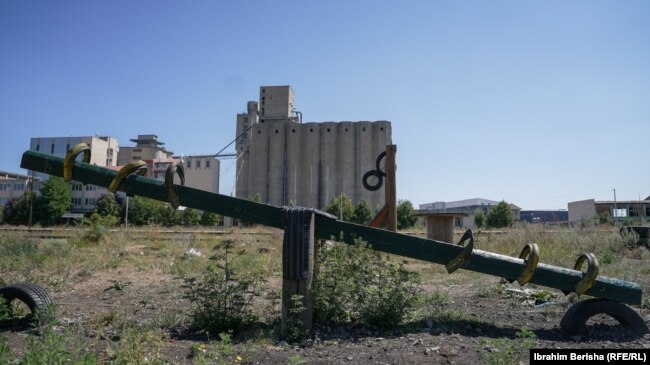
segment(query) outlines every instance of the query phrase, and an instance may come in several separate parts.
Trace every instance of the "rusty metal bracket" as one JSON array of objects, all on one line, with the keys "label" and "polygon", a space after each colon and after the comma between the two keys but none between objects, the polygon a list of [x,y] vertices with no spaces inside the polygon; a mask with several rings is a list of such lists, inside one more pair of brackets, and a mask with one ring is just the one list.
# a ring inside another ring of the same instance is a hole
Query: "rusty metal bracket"
[{"label": "rusty metal bracket", "polygon": [[469,241],[464,247],[463,251],[457,256],[446,264],[446,268],[448,273],[450,274],[462,267],[466,261],[470,259],[474,246],[474,239],[472,230],[468,228],[460,239],[457,245],[462,246],[463,242],[469,240]]},{"label": "rusty metal bracket", "polygon": [[80,143],[72,147],[66,154],[64,161],[63,175],[64,181],[69,182],[72,178],[72,172],[74,161],[78,155],[82,152],[84,153],[83,162],[90,163],[91,153],[90,147],[85,143]]},{"label": "rusty metal bracket", "polygon": [[177,209],[180,205],[178,199],[177,193],[174,187],[174,175],[177,174],[181,181],[181,185],[185,185],[185,181],[184,170],[181,164],[172,164],[167,168],[165,176],[165,184],[167,196],[169,202],[173,209]]},{"label": "rusty metal bracket", "polygon": [[142,176],[146,174],[147,170],[147,164],[143,161],[135,161],[126,165],[120,170],[115,178],[111,182],[108,189],[111,193],[115,193],[119,188],[122,183],[126,177],[133,173],[137,173],[137,174]]}]

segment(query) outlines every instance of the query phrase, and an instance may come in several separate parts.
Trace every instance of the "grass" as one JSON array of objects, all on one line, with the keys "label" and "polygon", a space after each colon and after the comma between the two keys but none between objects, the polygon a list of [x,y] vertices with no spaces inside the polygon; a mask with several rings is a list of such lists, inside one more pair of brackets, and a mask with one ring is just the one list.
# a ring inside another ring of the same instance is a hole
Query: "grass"
[{"label": "grass", "polygon": [[[27,238],[24,233],[0,233],[0,278],[6,283],[29,282],[41,285],[57,297],[74,298],[78,294],[91,293],[92,297],[81,300],[66,299],[59,309],[59,318],[71,319],[72,323],[60,323],[38,336],[32,336],[24,354],[50,353],[54,356],[61,351],[85,364],[100,363],[145,363],[164,363],[171,355],[166,350],[179,334],[188,335],[190,306],[181,296],[181,277],[198,276],[204,271],[215,246],[227,240],[235,241],[234,249],[242,252],[241,260],[237,260],[235,270],[243,272],[255,272],[265,277],[267,283],[253,305],[261,323],[246,333],[225,341],[221,336],[192,340],[183,350],[185,355],[195,354],[194,363],[245,363],[259,356],[253,349],[272,347],[277,341],[278,320],[280,313],[282,231],[251,227],[220,236],[199,233],[162,235],[153,230],[138,231],[137,239],[125,230],[109,232],[99,244],[86,241],[81,233],[66,239]],[[500,233],[477,233],[477,249],[516,257],[526,243],[535,242],[540,246],[540,262],[570,269],[581,252],[594,252],[601,262],[600,275],[639,282],[645,292],[643,308],[650,309],[647,291],[650,287],[648,263],[650,252],[647,248],[631,248],[615,229],[598,230],[546,229],[540,226],[525,226]],[[443,266],[393,256],[392,260],[419,274],[428,298],[417,305],[409,322],[418,323],[429,317],[443,331],[453,332],[468,326],[480,328],[488,323],[454,304],[456,294],[473,290],[477,299],[507,298],[509,294],[496,278],[461,270],[449,276]],[[534,339],[522,328],[520,337],[488,340],[482,346],[498,351],[483,351],[487,363],[517,363],[524,348]],[[512,305],[519,305],[523,301],[535,301],[538,296],[564,298],[558,291],[537,288],[528,298],[513,298]],[[11,350],[4,335],[0,333],[0,357],[11,358]],[[287,353],[286,363],[302,363],[309,360]],[[187,255],[191,248],[201,252],[201,256]]]}]

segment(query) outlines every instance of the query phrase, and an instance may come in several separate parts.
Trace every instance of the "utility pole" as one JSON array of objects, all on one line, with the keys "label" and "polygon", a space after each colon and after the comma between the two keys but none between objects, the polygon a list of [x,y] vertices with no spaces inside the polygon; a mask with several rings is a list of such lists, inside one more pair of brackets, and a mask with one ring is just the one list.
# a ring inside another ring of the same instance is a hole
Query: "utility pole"
[{"label": "utility pole", "polygon": [[129,202],[129,197],[130,196],[126,195],[126,201],[125,218],[125,228],[128,228],[128,220]]},{"label": "utility pole", "polygon": [[614,225],[617,220],[617,204],[616,195],[616,191],[617,190],[613,189],[614,199],[614,211],[612,217],[612,218]]},{"label": "utility pole", "polygon": [[30,208],[29,215],[28,228],[30,231],[32,227],[33,213],[33,205],[34,185],[34,172],[32,169],[31,173],[30,186]]}]

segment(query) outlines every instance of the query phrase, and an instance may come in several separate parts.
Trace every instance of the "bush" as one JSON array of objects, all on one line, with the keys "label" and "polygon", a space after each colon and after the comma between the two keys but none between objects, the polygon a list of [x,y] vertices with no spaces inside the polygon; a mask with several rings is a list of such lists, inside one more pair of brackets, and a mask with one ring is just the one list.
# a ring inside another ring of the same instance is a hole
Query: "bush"
[{"label": "bush", "polygon": [[202,213],[199,224],[206,227],[211,227],[216,225],[220,223],[221,222],[221,218],[218,214],[211,212],[206,211]]},{"label": "bush", "polygon": [[227,241],[221,246],[215,247],[216,253],[210,257],[211,263],[206,269],[201,280],[193,277],[184,278],[184,298],[189,300],[196,307],[192,314],[192,324],[195,329],[204,331],[213,336],[230,331],[236,332],[257,319],[251,310],[254,297],[259,295],[258,287],[264,282],[260,275],[252,274],[248,276],[241,275],[233,269],[234,261],[241,259],[242,252],[238,253],[235,257],[231,257],[232,241]]},{"label": "bush", "polygon": [[120,217],[120,206],[117,201],[114,194],[109,193],[101,196],[98,200],[93,212],[101,216],[109,216]]},{"label": "bush", "polygon": [[364,242],[359,240],[352,245],[337,243],[331,246],[323,246],[318,252],[318,273],[314,285],[314,312],[316,320],[323,323],[342,323],[350,321],[362,321],[369,325],[384,328],[394,327],[402,321],[411,308],[415,306],[420,293],[417,274],[407,271],[403,267],[390,261],[388,257],[373,250]]},{"label": "bush", "polygon": [[185,209],[181,215],[181,221],[184,226],[195,226],[199,224],[199,220],[200,218],[198,212],[194,209],[188,207],[188,208]]},{"label": "bush", "polygon": [[111,215],[103,216],[97,213],[93,213],[89,218],[84,218],[81,223],[90,227],[89,231],[85,234],[85,238],[89,241],[94,242],[99,242],[105,235],[108,229],[109,228],[117,226],[119,222],[119,218],[115,216]]},{"label": "bush", "polygon": [[[31,193],[26,191],[22,196],[11,199],[3,208],[4,221],[9,224],[16,225],[27,225],[29,220],[30,203],[30,199]],[[35,207],[36,202],[36,196],[33,202]]]}]

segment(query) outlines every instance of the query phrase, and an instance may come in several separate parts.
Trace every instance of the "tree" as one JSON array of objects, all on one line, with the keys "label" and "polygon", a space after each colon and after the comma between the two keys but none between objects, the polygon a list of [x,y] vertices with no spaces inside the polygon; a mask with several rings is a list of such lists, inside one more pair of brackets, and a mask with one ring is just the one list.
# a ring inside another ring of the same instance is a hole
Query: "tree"
[{"label": "tree", "polygon": [[39,221],[44,225],[50,225],[61,221],[61,216],[71,208],[71,192],[70,187],[61,177],[50,176],[43,184],[40,191],[41,195],[37,201],[36,200],[35,208],[38,213]]},{"label": "tree", "polygon": [[400,199],[398,202],[396,209],[397,209],[397,229],[404,229],[409,228],[414,226],[418,218],[415,215],[415,210],[412,204],[409,200]]},{"label": "tree", "polygon": [[93,213],[97,213],[99,215],[103,217],[111,216],[118,217],[120,216],[120,210],[121,210],[120,206],[117,202],[114,194],[109,193],[101,196],[98,200],[95,206]]},{"label": "tree", "polygon": [[343,192],[342,194],[336,197],[332,198],[325,208],[325,211],[345,221],[352,221],[354,211],[354,207],[352,202],[350,198]]},{"label": "tree", "polygon": [[27,225],[29,220],[30,198],[31,194],[28,190],[22,196],[14,198],[7,202],[3,209],[2,214],[4,218],[4,222],[14,225]]},{"label": "tree", "polygon": [[475,212],[474,222],[475,224],[478,228],[482,228],[485,223],[485,215],[482,209],[476,209]]},{"label": "tree", "polygon": [[371,209],[367,201],[361,200],[354,208],[351,222],[366,225],[372,220],[373,214]]},{"label": "tree", "polygon": [[494,207],[489,210],[487,214],[486,222],[488,227],[493,228],[498,228],[507,227],[513,224],[513,219],[512,213],[509,204],[504,201],[502,201]]},{"label": "tree", "polygon": [[221,217],[217,214],[212,212],[206,211],[201,215],[200,221],[199,223],[203,226],[207,227],[211,227],[216,225],[220,223],[221,221]]},{"label": "tree", "polygon": [[199,216],[198,212],[194,209],[190,208],[186,208],[183,212],[181,216],[181,220],[183,225],[186,226],[195,226],[199,224]]}]

